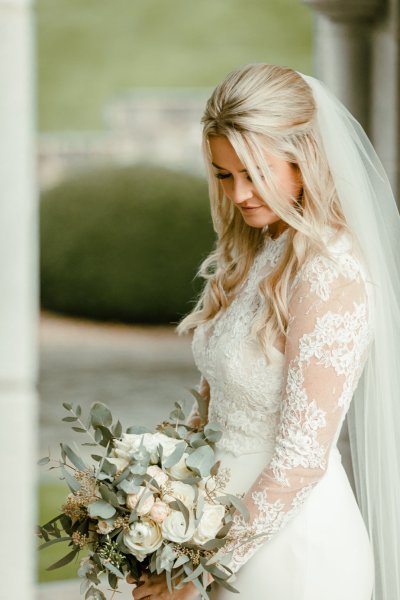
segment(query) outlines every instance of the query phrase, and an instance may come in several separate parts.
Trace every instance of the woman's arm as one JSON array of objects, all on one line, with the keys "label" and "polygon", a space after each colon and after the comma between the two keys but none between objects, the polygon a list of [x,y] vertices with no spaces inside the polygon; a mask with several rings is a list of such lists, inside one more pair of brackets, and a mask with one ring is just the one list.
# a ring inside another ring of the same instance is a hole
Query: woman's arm
[{"label": "woman's arm", "polygon": [[[292,516],[298,512],[308,496],[324,475],[332,446],[336,444],[341,427],[366,360],[371,336],[368,321],[368,307],[366,287],[357,262],[348,254],[341,269],[319,255],[307,263],[296,281],[289,304],[289,321],[287,331],[284,372],[286,385],[283,392],[281,418],[272,459],[259,475],[243,499],[250,513],[250,521],[246,522],[241,514],[236,513],[230,533],[234,539],[223,551],[234,550],[229,566],[235,572],[255,553],[258,548],[283,529]],[[236,544],[255,534],[263,534],[258,538],[235,549]]]},{"label": "woman's arm", "polygon": [[[198,407],[197,401],[194,401],[192,409],[186,421],[186,424],[193,427],[196,427],[201,424],[201,418]],[[210,398],[210,387],[207,381],[202,374],[200,380],[198,387],[199,394],[203,397],[206,402],[207,408]]]}]

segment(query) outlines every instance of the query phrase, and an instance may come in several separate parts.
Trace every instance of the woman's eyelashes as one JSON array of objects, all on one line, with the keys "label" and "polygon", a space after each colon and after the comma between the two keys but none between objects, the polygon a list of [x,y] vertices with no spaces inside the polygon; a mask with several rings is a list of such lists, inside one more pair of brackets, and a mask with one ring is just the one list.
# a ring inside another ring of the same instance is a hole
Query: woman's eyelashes
[{"label": "woman's eyelashes", "polygon": [[[229,172],[228,174],[222,173],[215,173],[215,177],[220,180],[223,180],[231,177],[231,175]],[[246,179],[251,182],[252,182],[251,176],[247,175]],[[260,178],[264,179],[263,177]]]}]

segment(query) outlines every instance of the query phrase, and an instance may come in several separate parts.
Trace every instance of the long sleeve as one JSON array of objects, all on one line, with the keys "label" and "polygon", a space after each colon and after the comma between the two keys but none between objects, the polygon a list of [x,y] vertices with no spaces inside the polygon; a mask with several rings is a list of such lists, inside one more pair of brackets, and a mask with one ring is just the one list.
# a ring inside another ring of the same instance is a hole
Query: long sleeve
[{"label": "long sleeve", "polygon": [[[284,380],[281,416],[272,459],[255,480],[243,499],[251,518],[247,523],[239,512],[235,512],[231,531],[232,541],[223,551],[235,550],[229,566],[234,573],[265,543],[279,532],[300,508],[326,471],[330,451],[336,444],[342,424],[364,366],[372,336],[369,324],[369,307],[367,289],[361,266],[350,254],[342,254],[337,264],[319,255],[308,261],[298,274],[291,291],[285,353]],[[255,534],[264,534],[253,541],[245,542],[246,538]]]}]

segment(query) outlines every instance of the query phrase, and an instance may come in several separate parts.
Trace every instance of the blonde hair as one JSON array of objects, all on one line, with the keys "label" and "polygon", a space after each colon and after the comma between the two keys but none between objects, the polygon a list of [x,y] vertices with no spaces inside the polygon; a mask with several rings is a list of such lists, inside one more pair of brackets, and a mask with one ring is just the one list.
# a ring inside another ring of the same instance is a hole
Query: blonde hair
[{"label": "blonde hair", "polygon": [[[344,230],[350,232],[343,214],[316,124],[316,107],[311,89],[304,79],[295,71],[287,67],[261,63],[246,65],[231,72],[215,89],[207,102],[203,118],[203,153],[207,169],[212,220],[217,237],[214,249],[202,263],[197,274],[205,279],[205,285],[195,307],[176,327],[179,335],[211,319],[220,311],[227,308],[245,279],[256,253],[265,240],[265,228],[255,228],[246,224],[238,208],[225,195],[213,171],[208,140],[210,136],[226,136],[248,172],[260,197],[288,226],[288,242],[286,251],[272,272],[260,281],[258,290],[264,308],[253,323],[251,334],[257,337],[268,361],[271,357],[270,348],[281,334],[285,335],[288,321],[288,301],[291,282],[308,257],[317,252],[327,255],[323,237],[330,226],[337,235]],[[263,150],[292,163],[299,168],[303,188],[300,199],[283,197],[271,174]]]}]

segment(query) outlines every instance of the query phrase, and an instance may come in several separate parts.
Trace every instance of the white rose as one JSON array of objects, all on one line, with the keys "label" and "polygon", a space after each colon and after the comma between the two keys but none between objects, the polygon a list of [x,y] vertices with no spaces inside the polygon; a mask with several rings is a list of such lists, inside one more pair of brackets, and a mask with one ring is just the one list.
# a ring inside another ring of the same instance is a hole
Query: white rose
[{"label": "white rose", "polygon": [[166,484],[168,480],[168,476],[159,466],[155,465],[150,465],[147,469],[146,473],[152,477],[153,477],[156,482],[159,486],[165,485]]},{"label": "white rose", "polygon": [[103,535],[110,533],[114,528],[112,521],[107,520],[103,519],[100,519],[97,524],[97,532]]},{"label": "white rose", "polygon": [[168,491],[161,496],[163,500],[168,503],[172,502],[177,498],[183,502],[187,508],[192,508],[194,503],[195,491],[193,487],[180,481],[171,481],[168,486]]},{"label": "white rose", "polygon": [[[155,501],[154,496],[145,486],[140,486],[138,493],[132,493],[127,495],[126,502],[127,507],[132,510],[136,508],[138,504],[137,513],[139,515],[145,515],[149,513]],[[143,498],[139,504],[139,501],[143,495]]]},{"label": "white rose", "polygon": [[163,537],[171,541],[179,543],[187,541],[192,537],[194,530],[194,516],[192,511],[189,511],[189,524],[186,531],[186,526],[185,519],[182,512],[173,510],[165,519],[161,525],[161,529]]},{"label": "white rose", "polygon": [[159,499],[157,499],[151,508],[150,512],[150,516],[154,521],[158,523],[162,523],[165,519],[171,512],[170,507],[166,503]]},{"label": "white rose", "polygon": [[190,455],[185,452],[177,463],[169,468],[168,471],[172,477],[178,480],[184,479],[192,475],[192,472],[187,468],[185,459]]},{"label": "white rose", "polygon": [[144,518],[140,521],[134,522],[130,527],[129,532],[123,534],[123,538],[124,544],[130,551],[140,562],[143,561],[146,556],[156,550],[161,546],[163,539],[161,533],[160,526],[149,518]]},{"label": "white rose", "polygon": [[225,510],[224,506],[215,504],[205,503],[203,508],[203,512],[193,537],[194,542],[201,545],[212,539],[214,539],[217,533],[222,526],[223,522],[222,521],[225,514]]},{"label": "white rose", "polygon": [[146,433],[142,434],[131,434],[123,433],[120,440],[114,440],[114,454],[116,457],[123,458],[129,461],[138,450],[142,443],[144,449],[150,453],[152,462],[157,462],[158,458],[157,448],[158,442],[157,434]]}]

